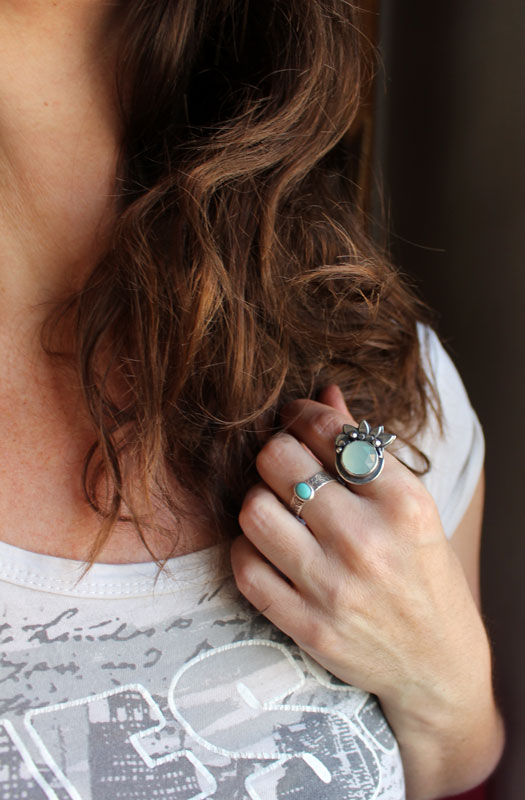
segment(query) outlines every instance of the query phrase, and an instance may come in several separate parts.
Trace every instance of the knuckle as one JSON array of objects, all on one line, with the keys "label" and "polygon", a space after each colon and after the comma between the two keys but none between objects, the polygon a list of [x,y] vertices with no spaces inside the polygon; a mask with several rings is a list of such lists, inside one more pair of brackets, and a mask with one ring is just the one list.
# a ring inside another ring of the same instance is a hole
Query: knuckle
[{"label": "knuckle", "polygon": [[314,553],[310,555],[304,555],[298,560],[296,565],[297,571],[297,581],[306,586],[312,587],[319,586],[320,572],[317,554]]},{"label": "knuckle", "polygon": [[268,588],[261,567],[261,559],[255,553],[247,538],[241,535],[234,540],[231,547],[231,561],[234,579],[238,590],[258,611],[266,614],[271,606],[271,599],[269,599]]},{"label": "knuckle", "polygon": [[250,527],[255,527],[260,528],[261,526],[268,517],[268,500],[262,492],[258,491],[256,492],[251,492],[245,499],[239,512],[238,520],[242,529]]},{"label": "knuckle", "polygon": [[322,654],[326,657],[332,651],[333,643],[333,636],[331,630],[327,624],[326,621],[316,616],[311,616],[308,621],[308,625],[304,629],[301,644],[303,648],[311,652]]},{"label": "knuckle", "polygon": [[252,575],[249,568],[245,565],[241,565],[237,567],[235,574],[235,580],[238,588],[241,593],[245,596],[249,596],[253,583],[252,579]]},{"label": "knuckle", "polygon": [[279,433],[268,440],[258,454],[256,460],[256,465],[259,472],[270,471],[274,469],[276,464],[280,465],[289,453],[290,445],[296,440],[289,434],[283,433]]},{"label": "knuckle", "polygon": [[307,634],[307,642],[304,649],[312,655],[314,659],[320,662],[325,661],[336,662],[341,660],[341,655],[344,644],[344,639],[336,627],[331,625],[329,621],[320,618],[312,620],[311,619]]},{"label": "knuckle", "polygon": [[338,581],[331,581],[326,584],[324,588],[324,603],[327,609],[332,613],[337,613],[346,606],[347,601],[346,592],[346,588],[341,585]]},{"label": "knuckle", "polygon": [[424,532],[433,521],[435,510],[435,505],[432,498],[423,485],[418,481],[405,481],[396,488],[395,494],[392,498],[392,511],[394,522],[403,527],[407,527],[411,530]]},{"label": "knuckle", "polygon": [[254,571],[249,562],[243,559],[238,559],[234,563],[234,575],[236,584],[241,594],[248,598],[252,597],[256,593],[257,587]]},{"label": "knuckle", "polygon": [[319,410],[313,414],[309,424],[314,433],[319,437],[323,439],[328,438],[332,438],[341,431],[342,426],[341,419],[341,415],[334,411],[324,410]]},{"label": "knuckle", "polygon": [[257,578],[257,571],[247,565],[243,565],[239,569],[235,571],[235,580],[238,591],[260,612],[267,615],[272,606],[272,602],[270,598],[262,588]]}]

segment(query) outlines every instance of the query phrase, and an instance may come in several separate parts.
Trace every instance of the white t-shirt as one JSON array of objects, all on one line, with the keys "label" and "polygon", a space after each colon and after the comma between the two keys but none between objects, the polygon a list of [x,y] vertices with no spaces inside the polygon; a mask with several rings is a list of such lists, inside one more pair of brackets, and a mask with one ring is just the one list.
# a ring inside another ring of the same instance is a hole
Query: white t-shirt
[{"label": "white t-shirt", "polygon": [[[0,795],[3,800],[134,800],[215,798],[225,800],[403,800],[403,772],[397,745],[375,699],[361,690],[340,683],[311,660],[240,597],[229,574],[217,574],[215,547],[173,560],[157,580],[155,564],[96,565],[82,578],[82,564],[0,545]],[[483,460],[483,437],[458,375],[433,333],[420,329],[445,411],[445,437],[440,439],[431,425],[420,443],[433,462],[432,470],[424,480],[437,501],[448,536],[452,533],[469,503]]]}]

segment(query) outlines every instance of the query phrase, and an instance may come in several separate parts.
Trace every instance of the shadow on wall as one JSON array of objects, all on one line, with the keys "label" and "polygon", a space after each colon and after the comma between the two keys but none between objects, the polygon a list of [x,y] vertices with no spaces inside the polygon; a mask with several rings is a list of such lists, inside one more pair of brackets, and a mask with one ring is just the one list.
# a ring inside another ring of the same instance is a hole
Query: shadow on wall
[{"label": "shadow on wall", "polygon": [[522,494],[522,453],[525,428],[521,418],[525,403],[525,121],[525,4],[517,0],[468,0],[431,4],[407,0],[382,0],[380,44],[386,64],[386,81],[378,80],[377,147],[378,174],[382,174],[387,199],[395,261],[416,279],[426,300],[439,311],[439,329],[463,377],[487,436],[487,498],[482,557],[482,584],[485,617],[493,641],[498,692],[506,720],[508,742],[504,758],[487,791],[489,800],[523,800],[525,793],[525,614]]}]

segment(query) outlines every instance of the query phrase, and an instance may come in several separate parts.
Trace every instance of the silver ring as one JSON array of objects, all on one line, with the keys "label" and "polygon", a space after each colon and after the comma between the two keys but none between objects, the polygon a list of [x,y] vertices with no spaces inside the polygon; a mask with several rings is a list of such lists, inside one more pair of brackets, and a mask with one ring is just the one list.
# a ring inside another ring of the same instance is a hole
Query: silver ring
[{"label": "silver ring", "polygon": [[330,482],[336,481],[336,479],[326,471],[319,471],[308,479],[304,481],[299,482],[294,485],[292,498],[290,502],[290,507],[292,511],[296,516],[300,516],[301,510],[305,503],[310,501],[321,487]]},{"label": "silver ring", "polygon": [[395,434],[385,433],[383,425],[371,428],[367,420],[362,420],[357,427],[346,423],[343,427],[343,432],[335,438],[335,449],[336,453],[335,464],[337,472],[345,483],[359,485],[373,482],[380,474],[384,465],[383,449],[393,443],[396,438]]}]

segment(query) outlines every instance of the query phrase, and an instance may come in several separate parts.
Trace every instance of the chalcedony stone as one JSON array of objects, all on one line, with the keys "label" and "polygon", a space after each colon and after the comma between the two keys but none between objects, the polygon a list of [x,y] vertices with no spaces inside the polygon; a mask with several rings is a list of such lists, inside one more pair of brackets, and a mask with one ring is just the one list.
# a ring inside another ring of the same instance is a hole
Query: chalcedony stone
[{"label": "chalcedony stone", "polygon": [[312,488],[308,484],[304,482],[299,482],[301,483],[296,484],[294,488],[295,493],[300,499],[305,501],[309,499],[313,493]]},{"label": "chalcedony stone", "polygon": [[377,465],[378,461],[377,451],[373,445],[366,441],[354,440],[346,445],[341,454],[341,460],[342,464],[347,471],[354,475],[366,475],[372,471]]}]

